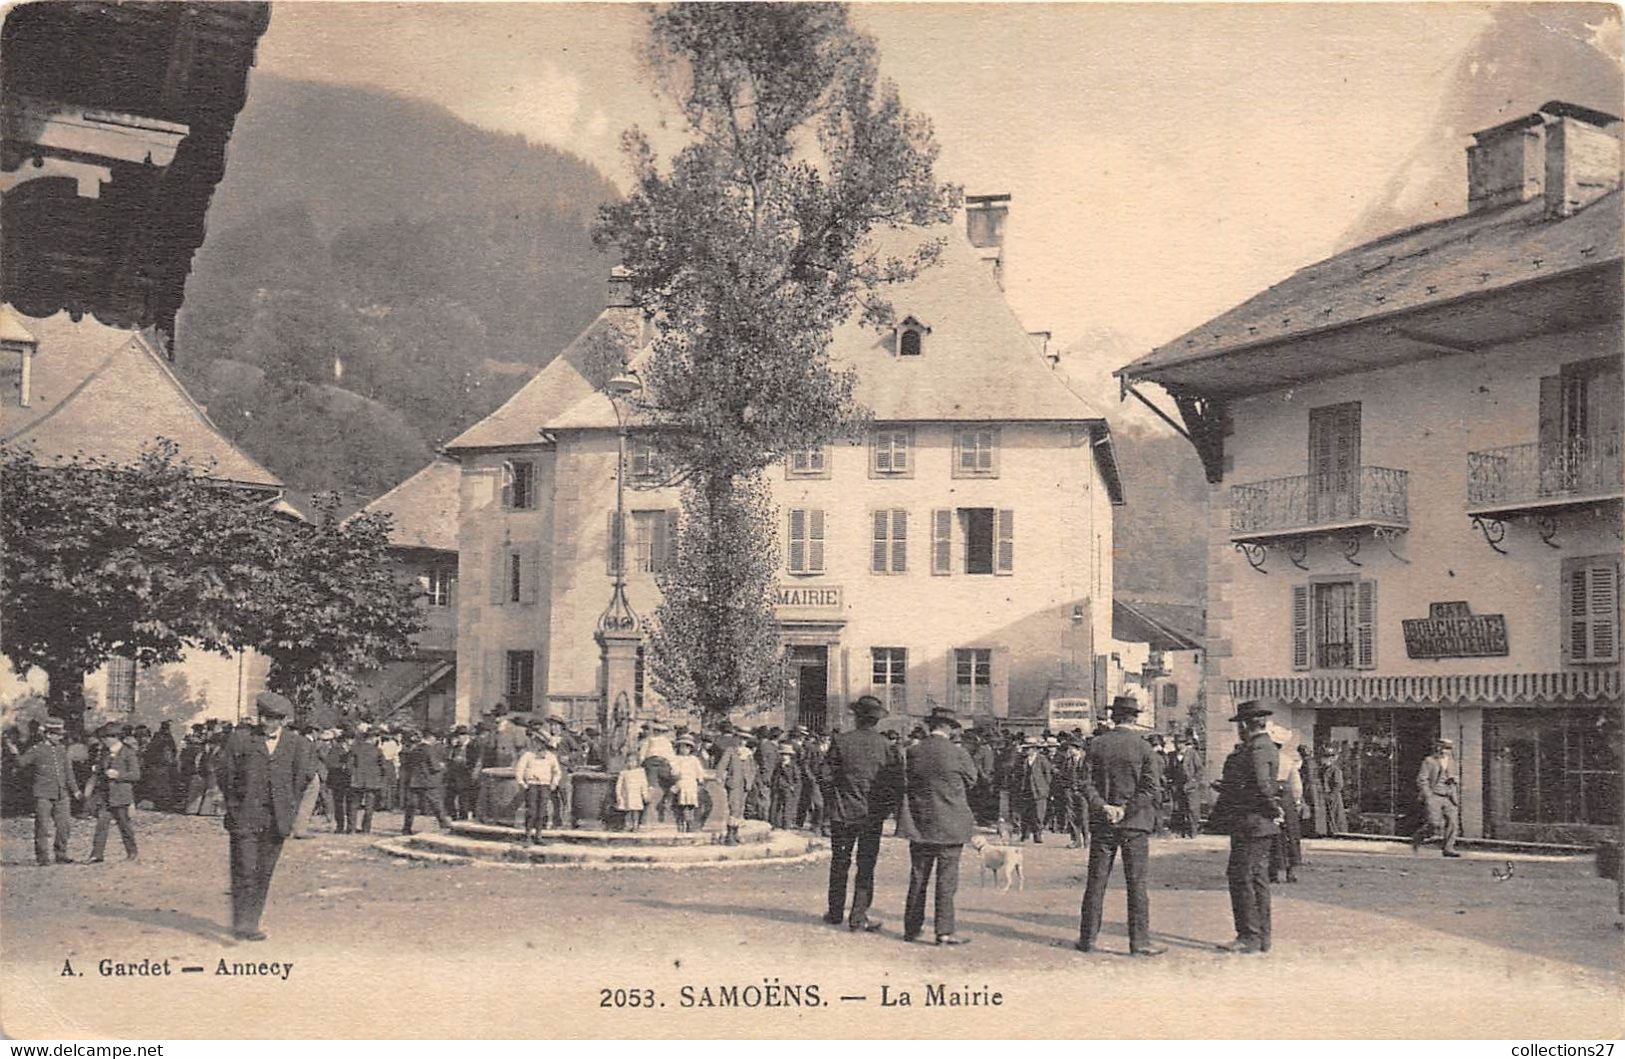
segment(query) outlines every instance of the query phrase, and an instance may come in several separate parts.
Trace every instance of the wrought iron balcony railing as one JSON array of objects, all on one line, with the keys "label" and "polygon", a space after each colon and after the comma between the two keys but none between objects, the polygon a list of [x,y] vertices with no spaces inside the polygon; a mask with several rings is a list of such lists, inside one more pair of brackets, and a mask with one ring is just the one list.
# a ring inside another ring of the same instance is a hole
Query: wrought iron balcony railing
[{"label": "wrought iron balcony railing", "polygon": [[1564,506],[1593,501],[1621,498],[1625,473],[1620,432],[1574,438],[1555,444],[1530,443],[1468,453],[1467,507],[1470,514],[1494,514]]},{"label": "wrought iron balcony railing", "polygon": [[1328,531],[1369,527],[1408,528],[1408,476],[1405,470],[1376,467],[1362,467],[1349,471],[1287,477],[1231,486],[1230,496],[1231,540],[1242,541],[1297,536]]}]

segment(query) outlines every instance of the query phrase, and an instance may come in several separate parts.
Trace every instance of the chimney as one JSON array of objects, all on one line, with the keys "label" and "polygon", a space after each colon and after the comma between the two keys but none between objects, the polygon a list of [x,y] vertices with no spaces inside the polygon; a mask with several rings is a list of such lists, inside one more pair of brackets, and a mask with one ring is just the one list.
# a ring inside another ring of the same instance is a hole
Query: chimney
[{"label": "chimney", "polygon": [[1565,217],[1621,185],[1618,117],[1560,101],[1550,101],[1534,113],[1474,134],[1475,143],[1467,149],[1469,187],[1468,212],[1477,212],[1544,198],[1548,217]]},{"label": "chimney", "polygon": [[966,227],[968,240],[977,251],[980,259],[990,264],[994,278],[1002,290],[1003,246],[1011,194],[965,196]]}]

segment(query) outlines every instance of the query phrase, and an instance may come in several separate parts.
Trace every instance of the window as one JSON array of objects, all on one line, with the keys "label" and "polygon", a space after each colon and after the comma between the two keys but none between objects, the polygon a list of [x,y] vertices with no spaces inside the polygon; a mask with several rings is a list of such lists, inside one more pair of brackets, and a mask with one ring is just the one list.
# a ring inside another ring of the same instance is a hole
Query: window
[{"label": "window", "polygon": [[1179,690],[1177,684],[1169,683],[1162,686],[1162,698],[1161,707],[1166,710],[1177,709],[1179,701]]},{"label": "window", "polygon": [[871,459],[870,463],[871,477],[912,477],[913,471],[911,452],[913,445],[913,430],[909,428],[886,428],[873,432],[871,439]]},{"label": "window", "polygon": [[1620,601],[1619,596],[1620,563],[1616,557],[1594,556],[1565,560],[1562,569],[1561,599],[1564,655],[1566,661],[1573,664],[1612,663],[1619,660]]},{"label": "window", "polygon": [[497,549],[493,557],[493,575],[491,581],[491,605],[498,606],[518,603],[527,604],[535,602],[537,591],[537,573],[535,549],[518,547],[506,544]]},{"label": "window", "polygon": [[952,563],[952,534],[953,512],[945,508],[932,511],[932,575],[946,575],[951,573]]},{"label": "window", "polygon": [[790,509],[788,518],[789,526],[788,569],[791,574],[818,574],[824,572],[825,558],[825,530],[823,509]]},{"label": "window", "polygon": [[1309,447],[1308,514],[1311,521],[1322,522],[1354,517],[1360,514],[1361,405],[1358,401],[1309,409]]},{"label": "window", "polygon": [[455,580],[455,574],[451,569],[443,567],[433,569],[420,578],[420,585],[424,593],[427,605],[433,607],[449,607],[452,602],[452,587]]},{"label": "window", "polygon": [[133,659],[113,655],[106,664],[106,691],[105,708],[110,711],[132,712],[136,704],[136,678],[137,668]]},{"label": "window", "polygon": [[1548,710],[1513,709],[1486,711],[1486,794],[1491,823],[1617,826],[1621,819],[1619,727],[1617,718],[1606,711],[1580,708]]},{"label": "window", "polygon": [[1560,374],[1541,378],[1539,396],[1539,487],[1541,496],[1602,493],[1618,487],[1621,443],[1620,365],[1617,358],[1597,358],[1563,365]]},{"label": "window", "polygon": [[1013,573],[1013,511],[1008,509],[997,510],[988,508],[962,508],[958,510],[961,533],[964,543],[964,572],[968,574],[994,574],[1007,575]]},{"label": "window", "polygon": [[534,464],[529,461],[511,460],[505,462],[503,477],[503,507],[509,510],[531,510],[535,507]]},{"label": "window", "polygon": [[631,569],[646,573],[654,573],[666,569],[671,563],[675,549],[676,512],[672,510],[638,510],[631,512],[633,535]]},{"label": "window", "polygon": [[1294,669],[1369,669],[1375,667],[1376,583],[1370,580],[1326,580],[1292,587],[1292,665]]},{"label": "window", "polygon": [[908,519],[906,509],[882,509],[872,513],[873,532],[872,537],[871,572],[882,574],[907,572],[907,541]]},{"label": "window", "polygon": [[992,711],[991,679],[992,675],[992,653],[990,649],[955,649],[955,668],[956,710],[964,714],[986,714]]},{"label": "window", "polygon": [[628,440],[627,458],[628,462],[628,474],[631,479],[645,482],[662,479],[667,475],[666,463],[647,436],[632,435]]},{"label": "window", "polygon": [[888,647],[872,647],[872,694],[895,713],[905,712],[907,704],[906,683],[907,653],[906,648]]},{"label": "window", "polygon": [[999,430],[992,427],[977,427],[957,430],[955,434],[955,456],[953,466],[953,478],[992,478],[998,476],[997,452]]},{"label": "window", "polygon": [[786,468],[788,479],[820,479],[829,477],[827,447],[822,445],[793,451],[788,458]]},{"label": "window", "polygon": [[531,709],[534,701],[534,677],[535,661],[534,652],[529,650],[509,650],[506,655],[506,700],[512,712],[523,712]]},{"label": "window", "polygon": [[908,316],[898,324],[896,331],[897,339],[897,352],[899,356],[920,356],[923,348],[923,338],[931,329],[912,316]]}]

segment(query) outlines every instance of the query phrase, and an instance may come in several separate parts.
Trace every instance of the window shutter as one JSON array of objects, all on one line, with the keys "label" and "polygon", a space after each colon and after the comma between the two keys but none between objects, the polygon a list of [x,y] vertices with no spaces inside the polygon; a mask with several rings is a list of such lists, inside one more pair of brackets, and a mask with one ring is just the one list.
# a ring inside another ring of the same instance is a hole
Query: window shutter
[{"label": "window shutter", "polygon": [[947,575],[951,573],[952,547],[952,511],[948,509],[935,509],[932,513],[932,575]]},{"label": "window shutter", "polygon": [[1309,600],[1310,590],[1308,585],[1293,585],[1292,590],[1291,635],[1292,653],[1292,669],[1297,670],[1310,670],[1310,605]]},{"label": "window shutter", "polygon": [[1000,646],[992,649],[990,679],[991,703],[992,711],[996,717],[1007,718],[1010,714],[1009,692],[1010,688],[1010,661],[1011,653],[1008,646]]},{"label": "window shutter", "polygon": [[531,545],[516,553],[520,564],[520,603],[531,604],[536,603],[538,588],[538,565],[535,545]]},{"label": "window shutter", "polygon": [[1618,635],[1619,595],[1618,590],[1619,570],[1617,565],[1605,563],[1590,568],[1590,582],[1588,596],[1590,615],[1590,662],[1617,662],[1619,655]]},{"label": "window shutter", "polygon": [[909,445],[910,435],[905,431],[896,431],[893,435],[893,448],[892,469],[897,472],[906,472],[909,467]]},{"label": "window shutter", "polygon": [[875,432],[870,434],[871,462],[871,468],[876,472],[886,472],[891,469],[890,456],[887,444],[887,435],[883,432]]},{"label": "window shutter", "polygon": [[677,538],[679,513],[679,509],[666,509],[664,523],[664,534],[662,567],[669,567],[676,561],[678,544]]},{"label": "window shutter", "polygon": [[504,604],[506,597],[507,573],[506,569],[507,559],[507,552],[505,547],[498,547],[492,551],[490,566],[490,603],[494,606],[500,606]]},{"label": "window shutter", "polygon": [[1590,635],[1588,616],[1589,578],[1590,567],[1578,566],[1571,570],[1565,581],[1565,597],[1564,601],[1566,653],[1570,662],[1589,662]]},{"label": "window shutter", "polygon": [[512,461],[504,461],[501,467],[500,480],[501,484],[500,491],[500,501],[503,509],[512,509],[513,503],[514,475],[514,466]]},{"label": "window shutter", "polygon": [[1548,468],[1561,459],[1563,444],[1563,417],[1562,410],[1563,380],[1560,375],[1543,376],[1539,381],[1539,399],[1538,456],[1543,484],[1549,473]]},{"label": "window shutter", "polygon": [[1013,573],[1013,509],[1002,509],[997,512],[996,573],[1006,575]]},{"label": "window shutter", "polygon": [[907,511],[902,509],[893,509],[891,513],[891,551],[891,572],[902,573],[906,572],[907,545]]},{"label": "window shutter", "polygon": [[1376,629],[1377,583],[1373,580],[1360,580],[1356,587],[1355,669],[1370,669],[1376,666]]},{"label": "window shutter", "polygon": [[788,565],[791,573],[801,573],[806,571],[806,509],[790,509],[788,517]]},{"label": "window shutter", "polygon": [[947,653],[947,659],[946,696],[943,704],[951,709],[959,709],[958,696],[957,671],[958,649],[950,649]]},{"label": "window shutter", "polygon": [[876,573],[886,573],[888,569],[888,511],[884,510],[873,511],[872,526],[871,572]]},{"label": "window shutter", "polygon": [[807,551],[809,572],[820,573],[824,572],[824,513],[822,509],[811,509],[808,513],[808,532]]}]

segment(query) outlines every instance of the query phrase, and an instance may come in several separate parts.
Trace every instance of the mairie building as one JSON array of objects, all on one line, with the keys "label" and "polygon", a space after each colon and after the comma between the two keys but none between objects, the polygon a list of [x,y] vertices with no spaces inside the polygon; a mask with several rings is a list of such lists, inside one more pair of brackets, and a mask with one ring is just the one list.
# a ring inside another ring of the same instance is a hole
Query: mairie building
[{"label": "mairie building", "polygon": [[[946,226],[925,236],[947,239],[940,263],[888,292],[898,325],[884,334],[851,322],[836,330],[831,359],[856,370],[856,399],[874,414],[864,438],[797,453],[768,471],[778,509],[777,615],[793,681],[780,702],[748,704],[736,721],[844,728],[847,702],[869,692],[890,703],[895,726],[945,704],[980,722],[1042,712],[1049,697],[1091,696],[1095,657],[1112,635],[1112,512],[1123,496],[1107,422],[1047,356],[1043,335],[1028,334],[1006,302],[999,282],[1008,196],[971,199],[964,231]],[[508,402],[445,447],[461,468],[458,523],[457,718],[464,722],[496,706],[555,711],[589,724],[601,721],[603,676],[595,629],[612,593],[618,438],[614,408],[602,389],[606,351],[612,371],[647,341],[643,316],[613,279],[608,306],[594,322]],[[658,604],[657,572],[671,558],[679,499],[650,444],[633,429],[629,438],[625,503],[629,603],[647,621]],[[645,677],[638,679],[635,710],[646,717],[664,710]]]},{"label": "mairie building", "polygon": [[1467,836],[1536,843],[1585,843],[1618,831],[1621,821],[1620,557],[1621,553],[1621,162],[1618,118],[1555,101],[1524,117],[1478,132],[1466,152],[1465,213],[1382,237],[1311,266],[1120,370],[1125,386],[1158,385],[1175,400],[1211,482],[1205,680],[1211,770],[1236,740],[1227,718],[1239,700],[1261,699],[1308,745],[1342,756],[1352,828],[1369,833],[1410,834],[1419,823],[1416,773],[1436,738],[1452,739],[1459,764],[1463,831]]}]

